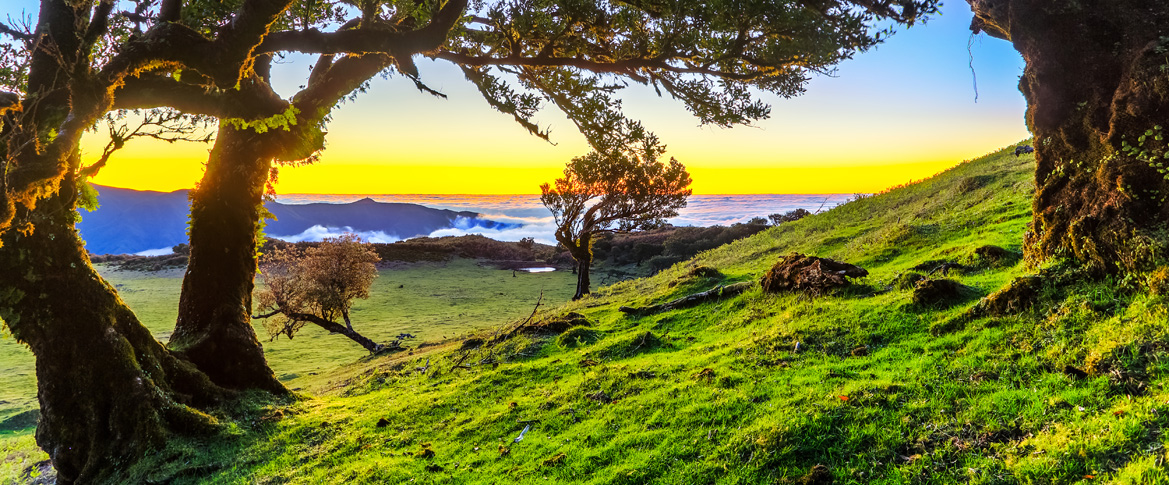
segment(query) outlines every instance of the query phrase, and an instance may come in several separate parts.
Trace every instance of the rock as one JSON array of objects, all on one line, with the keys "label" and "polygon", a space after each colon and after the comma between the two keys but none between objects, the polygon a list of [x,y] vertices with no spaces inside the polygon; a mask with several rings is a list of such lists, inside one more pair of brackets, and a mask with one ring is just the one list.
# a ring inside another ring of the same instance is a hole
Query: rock
[{"label": "rock", "polygon": [[1001,247],[992,245],[985,245],[975,249],[975,254],[978,259],[990,265],[995,266],[999,265],[1012,264],[1020,258],[1019,254]]},{"label": "rock", "polygon": [[867,346],[860,346],[851,350],[851,355],[855,357],[867,356],[869,353]]},{"label": "rock", "polygon": [[765,292],[774,293],[798,291],[814,295],[822,294],[832,289],[849,285],[849,279],[867,276],[868,272],[864,269],[854,265],[829,259],[794,253],[783,258],[772,267],[762,279],[762,287]]},{"label": "rock", "polygon": [[914,304],[924,306],[948,305],[956,303],[973,293],[972,289],[950,279],[928,279],[919,282],[913,293],[912,300]]}]

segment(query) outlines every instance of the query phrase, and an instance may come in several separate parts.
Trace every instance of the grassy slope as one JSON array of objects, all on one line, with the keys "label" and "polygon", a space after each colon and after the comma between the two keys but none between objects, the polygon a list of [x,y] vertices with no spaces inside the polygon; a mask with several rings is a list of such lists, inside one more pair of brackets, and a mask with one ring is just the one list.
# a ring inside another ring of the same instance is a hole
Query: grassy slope
[{"label": "grassy slope", "polygon": [[[593,332],[576,331],[577,338],[518,338],[497,349],[504,363],[451,369],[460,355],[453,343],[410,355],[360,362],[318,379],[311,388],[318,396],[285,406],[244,403],[245,415],[215,440],[177,442],[134,472],[137,479],[217,483],[517,483],[798,483],[816,465],[825,465],[837,483],[1070,483],[1079,481],[1166,482],[1164,425],[1169,424],[1163,343],[1168,329],[1165,299],[1141,292],[1141,280],[1089,281],[1068,268],[1051,268],[1047,273],[1066,282],[1061,289],[1046,290],[1030,313],[955,324],[953,318],[977,301],[976,296],[950,309],[912,307],[908,290],[871,294],[914,265],[934,258],[970,261],[973,248],[990,243],[1017,250],[1029,217],[1032,159],[1017,159],[1002,150],[915,185],[856,202],[700,255],[657,276],[602,288],[595,297],[550,312],[580,311],[594,322]],[[716,267],[731,281],[756,280],[782,255],[794,250],[845,260],[865,266],[872,274],[851,291],[814,299],[762,294],[757,288],[727,301],[641,318],[628,318],[616,310],[619,305],[658,303],[714,286],[718,281],[687,276],[694,265]],[[1029,271],[1019,264],[1003,268],[987,267],[955,278],[985,295]],[[1060,372],[1067,364],[1091,371],[1090,377],[1075,380]],[[519,443],[512,441],[528,423],[532,426]]]},{"label": "grassy slope", "polygon": [[[511,272],[480,266],[473,261],[456,259],[450,263],[418,263],[381,271],[371,290],[371,299],[356,302],[352,313],[356,329],[376,341],[388,341],[403,331],[418,336],[411,344],[439,341],[454,335],[492,326],[529,313],[542,290],[547,301],[564,302],[572,295],[575,276],[562,272],[530,274],[522,273],[513,278]],[[355,361],[368,355],[362,348],[341,337],[308,325],[293,341],[285,339],[264,343],[267,358],[281,380],[294,389],[300,389],[316,375]],[[147,273],[115,271],[99,266],[104,277],[117,287],[122,297],[157,337],[165,341],[174,325],[182,277],[181,269]],[[36,407],[36,384],[33,357],[28,350],[8,337],[0,341],[0,421]],[[32,449],[31,429],[8,433],[0,428],[0,483],[5,483],[29,464],[44,458],[44,454]],[[265,335],[262,327],[257,329],[261,336]]]}]

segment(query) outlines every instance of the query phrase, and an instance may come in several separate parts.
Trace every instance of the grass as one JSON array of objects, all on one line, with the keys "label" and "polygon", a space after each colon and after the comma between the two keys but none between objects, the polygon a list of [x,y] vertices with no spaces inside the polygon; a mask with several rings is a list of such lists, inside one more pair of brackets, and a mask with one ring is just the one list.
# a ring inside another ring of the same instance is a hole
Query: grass
[{"label": "grass", "polygon": [[[352,312],[355,329],[376,341],[385,343],[403,331],[417,336],[417,340],[406,344],[434,343],[476,330],[497,325],[530,313],[541,292],[545,293],[546,302],[566,302],[574,291],[575,277],[564,272],[520,273],[513,277],[512,272],[479,265],[474,260],[458,259],[448,263],[417,263],[381,270],[372,287],[370,299],[356,301]],[[264,341],[266,357],[280,379],[293,388],[305,386],[309,377],[334,370],[339,366],[367,357],[365,350],[341,336],[332,335],[311,325],[302,330],[294,340],[283,339],[268,342],[261,322],[257,324],[257,332]],[[152,272],[115,271],[101,264],[99,270],[114,286],[143,323],[162,341],[167,340],[175,324],[183,270]],[[36,407],[36,383],[32,353],[9,336],[0,341],[0,421]]]},{"label": "grass", "polygon": [[[988,243],[1017,251],[1030,216],[1033,160],[1001,150],[917,184],[860,200],[704,253],[655,276],[601,288],[593,297],[545,311],[545,316],[578,311],[592,323],[570,337],[520,336],[487,351],[468,351],[454,341],[410,354],[360,360],[302,381],[313,394],[291,404],[245,401],[220,436],[208,441],[176,441],[127,473],[128,480],[182,483],[727,483],[816,483],[822,473],[841,483],[1164,483],[1169,400],[1165,384],[1169,313],[1165,298],[1146,292],[1142,275],[1118,280],[1091,278],[1072,265],[1055,262],[1034,270],[1019,262],[998,266],[978,261],[973,250]],[[757,288],[724,301],[634,319],[618,311],[618,306],[655,304],[730,282],[756,280],[781,256],[796,251],[857,263],[871,272],[850,289],[819,297],[764,294]],[[910,290],[885,287],[915,266],[935,259],[962,262],[975,269],[949,275],[973,290],[946,308],[914,305]],[[1030,309],[1014,316],[958,319],[982,297],[1030,273],[1048,282]],[[689,276],[697,265],[718,269],[724,279]]]}]

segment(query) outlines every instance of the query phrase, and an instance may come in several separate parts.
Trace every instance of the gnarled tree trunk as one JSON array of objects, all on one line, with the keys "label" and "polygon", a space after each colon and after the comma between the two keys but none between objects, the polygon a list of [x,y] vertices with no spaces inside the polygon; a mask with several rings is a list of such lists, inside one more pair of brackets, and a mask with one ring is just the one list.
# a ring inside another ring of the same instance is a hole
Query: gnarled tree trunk
[{"label": "gnarled tree trunk", "polygon": [[182,287],[178,319],[168,347],[187,358],[219,385],[234,389],[258,388],[278,393],[287,392],[268,366],[261,345],[251,324],[252,294],[257,264],[256,254],[263,194],[273,157],[268,149],[272,144],[269,136],[222,123],[204,177],[197,189],[191,192],[190,259]]},{"label": "gnarled tree trunk", "polygon": [[590,293],[590,271],[592,255],[591,250],[591,234],[585,233],[572,245],[565,244],[569,249],[570,253],[577,262],[577,284],[575,293],[572,300],[579,300]]},{"label": "gnarled tree trunk", "polygon": [[1033,226],[1026,239],[1027,255],[1033,261],[1059,256],[1072,256],[1105,271],[1139,271],[1165,262],[1165,230],[1169,219],[1166,146],[1169,131],[1169,3],[1144,0],[1084,0],[1076,2],[1055,2],[1048,0],[968,0],[976,16],[970,29],[1011,41],[1027,63],[1020,87],[1028,102],[1027,123],[1035,137],[1037,168]]},{"label": "gnarled tree trunk", "polygon": [[34,211],[18,208],[17,219],[34,223],[32,231],[6,231],[0,241],[0,314],[17,340],[27,344],[35,355],[41,417],[36,436],[38,443],[50,456],[60,484],[99,481],[116,471],[116,464],[131,462],[151,448],[161,447],[170,434],[208,433],[216,420],[194,408],[213,404],[227,394],[189,363],[173,356],[145,329],[112,288],[93,270],[74,227],[73,182],[67,178],[57,195],[40,201]]}]

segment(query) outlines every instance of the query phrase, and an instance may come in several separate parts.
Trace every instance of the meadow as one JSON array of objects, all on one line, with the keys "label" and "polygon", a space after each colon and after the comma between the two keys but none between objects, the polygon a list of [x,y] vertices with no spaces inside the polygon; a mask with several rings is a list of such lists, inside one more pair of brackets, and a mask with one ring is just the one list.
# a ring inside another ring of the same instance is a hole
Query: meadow
[{"label": "meadow", "polygon": [[[413,334],[417,338],[404,343],[410,346],[437,342],[488,327],[498,326],[530,313],[543,291],[545,304],[559,304],[569,299],[574,291],[575,276],[563,271],[531,273],[502,270],[467,259],[456,259],[449,262],[401,264],[380,271],[370,291],[371,298],[355,301],[352,313],[356,330],[377,342],[388,342],[401,333]],[[338,366],[369,357],[366,351],[343,336],[333,335],[312,325],[307,326],[291,340],[284,338],[269,341],[261,320],[254,323],[270,364],[281,380],[294,389],[302,388],[309,377],[335,370]],[[113,285],[142,322],[162,341],[166,342],[174,326],[183,273],[180,268],[154,272],[120,271],[102,263],[97,269]],[[0,421],[36,408],[36,380],[32,353],[9,335],[0,340]],[[15,430],[0,428],[0,437]]]},{"label": "meadow", "polygon": [[[492,329],[406,354],[354,359],[330,372],[283,369],[304,392],[299,399],[279,403],[249,395],[221,417],[225,428],[211,439],[176,440],[125,473],[143,483],[585,483],[589,484],[956,483],[1166,483],[1169,349],[1169,269],[1117,279],[1096,276],[1070,261],[1023,262],[1020,248],[1030,217],[1034,160],[1002,149],[921,182],[853,202],[697,255],[656,275],[599,288],[590,298],[542,309],[539,319],[548,325],[565,317],[578,325],[497,340]],[[795,251],[862,265],[870,275],[829,294],[766,293],[758,286],[721,301],[639,317],[620,312],[619,307],[658,304],[721,285],[757,281],[776,262]],[[959,290],[946,301],[914,303],[915,286],[903,284],[908,274],[926,274],[943,263],[959,263],[965,268],[927,276],[956,283]],[[28,434],[0,441],[0,477],[20,477],[35,455]],[[1032,282],[1036,291],[1017,300],[1009,312],[979,312],[987,295]],[[1007,250],[994,261],[978,254],[988,244]],[[518,299],[515,315],[532,310]]]}]

